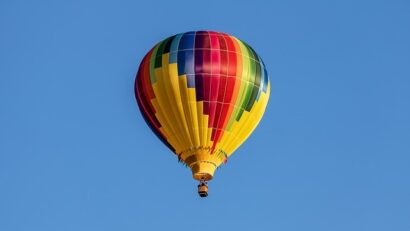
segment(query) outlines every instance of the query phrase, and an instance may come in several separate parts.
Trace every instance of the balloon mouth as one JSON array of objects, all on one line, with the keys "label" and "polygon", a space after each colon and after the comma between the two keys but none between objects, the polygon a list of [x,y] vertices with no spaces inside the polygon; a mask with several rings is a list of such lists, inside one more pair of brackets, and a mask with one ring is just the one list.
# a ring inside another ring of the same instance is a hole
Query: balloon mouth
[{"label": "balloon mouth", "polygon": [[204,181],[208,181],[213,179],[213,176],[211,174],[207,173],[194,173],[193,176],[193,178],[199,181],[204,180]]},{"label": "balloon mouth", "polygon": [[214,163],[206,161],[202,161],[195,163],[190,166],[192,171],[193,177],[196,180],[203,180],[208,181],[213,179],[213,176],[216,169],[216,165]]}]

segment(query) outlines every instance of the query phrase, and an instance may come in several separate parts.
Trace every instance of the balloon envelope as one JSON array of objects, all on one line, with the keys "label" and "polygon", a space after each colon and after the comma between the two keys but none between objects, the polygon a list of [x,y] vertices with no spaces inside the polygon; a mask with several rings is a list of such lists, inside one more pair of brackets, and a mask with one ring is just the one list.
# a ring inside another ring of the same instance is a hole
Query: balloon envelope
[{"label": "balloon envelope", "polygon": [[193,177],[198,180],[212,180],[216,168],[226,161],[229,156],[243,143],[256,127],[262,117],[269,98],[270,86],[268,75],[262,60],[250,46],[236,38],[224,33],[209,31],[194,31],[175,35],[162,41],[152,48],[141,62],[135,83],[135,94],[141,112],[148,125],[163,143],[184,163],[192,169]]}]

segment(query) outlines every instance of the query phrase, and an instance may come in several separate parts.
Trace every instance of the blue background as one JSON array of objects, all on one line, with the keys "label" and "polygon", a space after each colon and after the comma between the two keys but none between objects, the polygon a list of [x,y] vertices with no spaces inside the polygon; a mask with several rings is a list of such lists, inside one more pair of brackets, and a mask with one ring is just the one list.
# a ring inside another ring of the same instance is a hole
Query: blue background
[{"label": "blue background", "polygon": [[[34,1],[1,0],[0,5],[0,231],[28,230],[32,231],[147,230],[299,230],[326,231],[385,230],[410,231],[410,3],[406,1],[252,1]],[[177,159],[154,136],[144,122],[138,110],[133,93],[133,82],[140,60],[155,43],[175,33],[203,29],[227,32],[251,44],[264,60],[270,74],[272,94],[264,119],[251,137],[216,174],[216,178],[210,184],[210,196],[206,199],[199,198],[189,170],[177,163]]]}]

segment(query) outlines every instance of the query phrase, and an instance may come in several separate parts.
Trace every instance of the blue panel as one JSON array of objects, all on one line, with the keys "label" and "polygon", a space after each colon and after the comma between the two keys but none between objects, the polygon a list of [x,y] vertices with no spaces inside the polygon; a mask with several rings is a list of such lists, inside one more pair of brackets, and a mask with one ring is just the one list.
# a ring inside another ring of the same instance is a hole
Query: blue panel
[{"label": "blue panel", "polygon": [[194,55],[193,53],[195,37],[195,33],[193,32],[187,32],[189,33],[184,33],[180,39],[178,50],[177,62],[178,64],[178,75],[190,74],[194,74]]},{"label": "blue panel", "polygon": [[183,51],[185,52],[185,66],[184,73],[189,74],[195,74],[195,69],[194,64],[195,66],[194,57],[194,51],[192,50]]},{"label": "blue panel", "polygon": [[258,90],[257,99],[256,97],[257,101],[258,101],[261,94],[263,90],[264,87],[265,89],[265,84],[266,72],[265,68],[262,62],[261,63],[261,59],[258,57],[259,59],[260,65],[261,71],[260,69],[261,74],[260,79],[261,77],[260,85]]},{"label": "blue panel", "polygon": [[268,73],[266,70],[265,66],[263,69],[263,71],[265,78],[263,81],[263,92],[266,92],[268,89],[269,78]]},{"label": "blue panel", "polygon": [[181,37],[183,36],[183,34],[179,34],[175,36],[171,44],[170,48],[170,52],[169,63],[175,63],[177,62],[178,50],[179,45]]},{"label": "blue panel", "polygon": [[269,81],[269,77],[265,66],[263,63],[263,74],[264,72],[263,77],[264,75],[263,82],[263,91],[266,92],[267,92],[267,88]]},{"label": "blue panel", "polygon": [[195,49],[194,48],[195,34],[191,32],[183,34],[183,35],[180,41],[179,46],[179,50]]},{"label": "blue panel", "polygon": [[257,98],[258,100],[260,96],[260,95],[262,92],[262,91],[266,93],[267,89],[268,82],[269,80],[267,71],[263,62],[261,58],[258,55],[258,59],[261,65],[261,80],[259,92]]},{"label": "blue panel", "polygon": [[192,50],[186,50],[184,51],[180,51],[179,50],[177,59],[178,69],[178,75],[190,74],[194,74],[194,63],[195,65],[194,58],[194,51]]},{"label": "blue panel", "polygon": [[185,52],[181,51],[180,50],[177,54],[177,58],[178,74],[180,76],[186,74],[185,71]]},{"label": "blue panel", "polygon": [[195,75],[193,74],[188,74],[187,77],[187,87],[190,88],[195,88]]}]

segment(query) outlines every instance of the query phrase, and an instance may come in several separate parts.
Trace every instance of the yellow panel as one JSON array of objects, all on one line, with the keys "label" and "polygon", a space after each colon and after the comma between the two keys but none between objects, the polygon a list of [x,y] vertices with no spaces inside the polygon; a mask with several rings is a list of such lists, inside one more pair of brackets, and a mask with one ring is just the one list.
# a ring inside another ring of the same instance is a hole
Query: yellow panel
[{"label": "yellow panel", "polygon": [[180,101],[182,102],[183,114],[187,125],[187,129],[190,135],[189,140],[190,138],[190,148],[194,148],[196,146],[195,144],[195,140],[197,140],[193,137],[196,135],[192,125],[193,123],[192,118],[192,114],[191,109],[188,98],[189,98],[188,94],[187,85],[187,80],[185,75],[183,75],[178,77],[178,82],[180,89],[181,96]]},{"label": "yellow panel", "polygon": [[159,68],[155,70],[157,81],[156,83],[152,85],[158,103],[160,107],[164,117],[167,122],[167,126],[168,126],[172,129],[173,133],[172,134],[177,137],[177,138],[180,142],[183,148],[186,149],[189,144],[187,145],[188,136],[187,135],[179,125],[176,121],[177,121],[174,111],[173,106],[169,101],[169,97],[165,88],[167,88],[164,83],[162,76],[162,73],[161,68]]},{"label": "yellow panel", "polygon": [[[157,68],[163,72],[157,77],[158,84],[162,85],[166,96],[162,99],[167,107],[167,115],[170,119],[172,124],[177,128],[178,134],[174,134],[182,137],[185,145],[192,146],[191,137],[185,121],[185,117],[182,111],[178,108],[177,104],[181,99],[179,96],[180,91],[178,83],[178,76],[172,75],[175,72],[175,65],[170,67],[174,67],[173,70],[172,68],[173,73],[168,72],[169,65],[163,65],[162,68]],[[164,54],[162,57],[162,63],[167,64],[169,59],[169,54]]]},{"label": "yellow panel", "polygon": [[[170,89],[171,91],[169,94],[174,97],[171,97],[173,103],[172,108],[174,108],[174,111],[177,111],[177,121],[174,121],[179,123],[183,130],[185,134],[189,137],[192,137],[189,133],[188,125],[185,114],[184,113],[183,101],[181,99],[181,92],[178,79],[179,79],[178,74],[177,68],[177,64],[175,63],[171,63],[173,64],[165,64],[164,67],[164,73],[168,73],[168,74],[167,78],[164,78],[164,82],[165,82],[170,85]],[[163,54],[163,63],[168,63],[169,54],[165,54],[164,56]]]},{"label": "yellow panel", "polygon": [[270,91],[270,84],[267,87],[267,93],[262,93],[260,96],[259,101],[256,102],[250,112],[246,112],[237,125],[238,128],[237,133],[234,133],[233,136],[234,139],[225,147],[230,156],[249,136],[256,127],[261,119],[264,113],[266,106],[268,102]]},{"label": "yellow panel", "polygon": [[203,101],[199,101],[201,102],[196,102],[197,106],[197,114],[198,128],[198,132],[200,139],[200,145],[201,147],[205,147],[205,141],[206,137],[205,133],[206,129],[205,131],[203,124],[204,123],[203,106]]},{"label": "yellow panel", "polygon": [[[156,98],[155,98],[151,100],[151,102],[153,106],[156,111],[156,113],[155,115],[158,120],[162,126],[161,129],[165,134],[175,134],[175,130],[169,124],[169,123],[163,113]],[[183,148],[182,143],[178,136],[174,136],[170,135],[172,136],[166,136],[169,137],[168,142],[169,140],[171,144],[175,149],[179,150],[176,152],[182,151]],[[153,84],[153,88],[157,87],[155,85],[157,84]]]},{"label": "yellow panel", "polygon": [[197,105],[196,98],[196,92],[195,88],[186,88],[188,92],[188,101],[191,114],[190,116],[191,120],[190,128],[191,127],[193,132],[192,134],[193,136],[192,137],[194,140],[194,145],[195,147],[199,147],[200,146],[200,142],[199,127],[197,116],[198,113],[196,105]]}]

